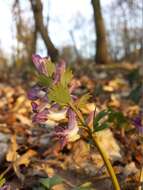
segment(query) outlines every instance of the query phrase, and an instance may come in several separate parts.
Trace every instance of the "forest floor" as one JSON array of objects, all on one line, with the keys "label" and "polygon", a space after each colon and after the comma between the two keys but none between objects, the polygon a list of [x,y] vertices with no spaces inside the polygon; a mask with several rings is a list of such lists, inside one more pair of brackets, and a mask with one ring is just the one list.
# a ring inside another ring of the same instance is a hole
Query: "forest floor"
[{"label": "forest floor", "polygon": [[[31,74],[18,74],[20,71],[12,71],[7,69],[1,69],[0,74],[0,175],[0,186],[5,183],[4,187],[0,189],[17,189],[45,190],[51,188],[44,187],[43,183],[46,183],[47,187],[50,183],[56,184],[56,180],[60,184],[53,185],[52,190],[84,190],[88,189],[99,190],[113,190],[110,178],[100,154],[96,148],[91,147],[84,140],[80,140],[68,145],[60,152],[56,152],[59,143],[53,144],[48,135],[48,128],[41,126],[37,126],[32,123],[31,117],[32,113],[31,108],[31,104],[27,97],[27,91],[30,87],[32,83],[32,79]],[[111,107],[123,113],[124,116],[131,120],[142,110],[143,102],[143,89],[142,85],[143,79],[143,65],[125,63],[120,65],[98,66],[93,66],[77,69],[76,78],[77,82],[82,83],[77,94],[82,94],[89,91],[93,96],[90,106],[95,103],[97,110],[101,111],[109,107]],[[100,142],[104,147],[108,154],[120,183],[122,190],[135,190],[139,186],[140,180],[139,176],[141,168],[143,164],[143,145],[142,140],[134,126],[130,123],[123,126],[119,123],[112,125],[110,129],[100,132],[99,138]],[[42,182],[43,178],[47,180]]]}]

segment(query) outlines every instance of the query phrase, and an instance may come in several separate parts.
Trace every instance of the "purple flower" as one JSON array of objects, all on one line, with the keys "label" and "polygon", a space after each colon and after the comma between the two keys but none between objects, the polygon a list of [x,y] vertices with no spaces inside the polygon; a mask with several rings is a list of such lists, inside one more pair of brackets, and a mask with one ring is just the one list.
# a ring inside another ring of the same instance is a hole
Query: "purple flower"
[{"label": "purple flower", "polygon": [[0,190],[9,190],[10,188],[10,186],[8,185],[4,185],[4,186],[0,188]]},{"label": "purple flower", "polygon": [[68,142],[66,135],[67,136],[66,130],[68,129],[66,128],[62,126],[63,127],[59,126],[56,126],[53,133],[50,133],[53,135],[51,136],[58,140],[60,144],[60,148],[63,149],[64,147]]},{"label": "purple flower", "polygon": [[68,129],[70,130],[74,129],[75,126],[77,126],[76,115],[70,108],[67,112],[68,120],[69,118],[68,123]]},{"label": "purple flower", "polygon": [[41,56],[37,55],[32,55],[32,59],[35,66],[37,70],[41,73],[42,71],[42,60]]},{"label": "purple flower", "polygon": [[32,111],[36,113],[37,111],[38,113],[38,104],[35,102],[31,102],[32,110]]},{"label": "purple flower", "polygon": [[64,60],[62,60],[57,64],[56,68],[56,72],[54,78],[54,84],[56,84],[60,81],[61,77],[61,76],[65,71],[66,64]]},{"label": "purple flower", "polygon": [[46,65],[49,63],[47,62],[51,59],[48,57],[44,57],[42,58],[41,56],[37,55],[33,54],[35,55],[32,55],[32,59],[34,64],[36,68],[40,74],[44,74],[47,75],[47,69]]},{"label": "purple flower", "polygon": [[36,85],[32,87],[28,92],[28,98],[31,100],[36,100],[40,98],[43,98],[46,94],[47,93],[43,90],[42,89],[40,86]]},{"label": "purple flower", "polygon": [[35,114],[32,119],[34,123],[40,124],[44,124],[48,119],[48,115],[49,111],[46,107],[44,110]]},{"label": "purple flower", "polygon": [[141,135],[142,133],[143,135],[143,130],[142,117],[142,113],[141,112],[133,119],[133,123]]},{"label": "purple flower", "polygon": [[52,136],[59,140],[59,141],[61,145],[61,149],[63,149],[64,146],[69,142],[73,142],[80,138],[79,133],[78,135],[79,127],[77,126],[77,122],[75,113],[70,109],[67,111],[68,121],[68,126],[57,126],[56,125],[55,130],[52,134]]}]

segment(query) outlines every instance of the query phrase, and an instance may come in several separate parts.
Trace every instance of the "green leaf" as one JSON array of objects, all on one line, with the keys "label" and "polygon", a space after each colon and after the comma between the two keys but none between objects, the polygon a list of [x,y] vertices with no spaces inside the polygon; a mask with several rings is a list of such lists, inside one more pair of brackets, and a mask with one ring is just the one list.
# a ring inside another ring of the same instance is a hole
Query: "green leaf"
[{"label": "green leaf", "polygon": [[47,60],[46,64],[47,62],[46,66],[47,72],[49,77],[51,77],[55,71],[55,64],[50,61],[52,60]]},{"label": "green leaf", "polygon": [[108,123],[107,122],[107,118],[106,120],[106,121],[105,121],[101,123],[101,119],[102,119],[106,116],[108,116],[108,111],[104,110],[100,112],[95,116],[93,123],[94,128],[93,132],[97,132],[101,130],[103,130],[109,127]]},{"label": "green leaf", "polygon": [[60,176],[55,176],[57,175],[54,176],[50,178],[42,178],[41,177],[40,182],[45,188],[49,189],[58,184],[60,184],[64,181],[63,180]]},{"label": "green leaf", "polygon": [[100,125],[96,126],[94,132],[97,132],[103,130],[110,127],[109,126],[106,122]]},{"label": "green leaf", "polygon": [[127,119],[122,112],[118,111],[116,111],[110,108],[108,112],[109,113],[108,122],[115,122],[119,127],[124,126],[123,124],[127,123]]},{"label": "green leaf", "polygon": [[52,78],[50,77],[48,77],[42,74],[41,73],[38,77],[38,80],[39,84],[46,86],[49,86],[52,82]]},{"label": "green leaf", "polygon": [[91,96],[89,93],[87,93],[85,94],[79,98],[76,102],[76,107],[78,108],[82,108],[86,105],[88,101]]},{"label": "green leaf", "polygon": [[72,71],[68,69],[62,74],[61,79],[61,81],[60,81],[63,86],[67,86],[73,77]]},{"label": "green leaf", "polygon": [[41,178],[40,181],[41,184],[48,189],[50,188],[50,178]]},{"label": "green leaf", "polygon": [[60,84],[58,84],[54,86],[53,87],[49,92],[48,97],[50,101],[53,101],[61,105],[65,105],[69,103],[71,101],[71,97],[67,87],[66,87],[59,83]]},{"label": "green leaf", "polygon": [[104,110],[100,112],[95,116],[94,120],[93,124],[94,122],[94,126],[98,125],[99,121],[109,113],[105,110]]},{"label": "green leaf", "polygon": [[1,178],[0,181],[0,187],[2,187],[6,182],[5,178]]},{"label": "green leaf", "polygon": [[63,179],[59,176],[56,175],[51,178],[50,179],[50,188],[58,184],[61,184],[63,181]]}]

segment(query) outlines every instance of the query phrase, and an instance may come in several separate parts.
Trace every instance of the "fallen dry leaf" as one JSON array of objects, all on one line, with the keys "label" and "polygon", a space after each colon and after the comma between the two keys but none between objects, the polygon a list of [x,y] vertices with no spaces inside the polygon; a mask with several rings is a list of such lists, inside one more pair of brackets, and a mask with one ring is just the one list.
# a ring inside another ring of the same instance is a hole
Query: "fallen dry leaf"
[{"label": "fallen dry leaf", "polygon": [[18,166],[23,165],[28,166],[30,162],[30,159],[37,154],[37,152],[31,149],[29,149],[29,150],[17,159],[16,160],[14,164]]},{"label": "fallen dry leaf", "polygon": [[31,158],[37,154],[36,151],[32,150],[31,149],[27,151],[27,152],[22,155],[20,155],[17,153],[18,147],[16,140],[16,135],[13,135],[11,138],[11,144],[9,148],[8,152],[6,156],[6,159],[7,161],[12,163],[13,168],[17,176],[22,180],[24,179],[24,177],[20,171],[19,170],[19,166],[21,165],[25,165],[27,167],[29,164],[31,160]]},{"label": "fallen dry leaf", "polygon": [[11,138],[11,143],[8,150],[6,157],[6,159],[8,162],[12,162],[16,161],[16,160],[18,157],[18,152],[17,154],[18,146],[16,140],[16,135],[13,135]]}]

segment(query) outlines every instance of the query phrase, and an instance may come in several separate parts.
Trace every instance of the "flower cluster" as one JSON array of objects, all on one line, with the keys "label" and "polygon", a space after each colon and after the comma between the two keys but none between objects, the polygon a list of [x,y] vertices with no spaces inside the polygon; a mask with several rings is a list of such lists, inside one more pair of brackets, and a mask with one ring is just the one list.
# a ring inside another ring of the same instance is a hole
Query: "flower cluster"
[{"label": "flower cluster", "polygon": [[51,62],[50,58],[46,57],[43,58],[38,55],[33,55],[32,58],[34,64],[38,72],[38,80],[37,84],[30,89],[28,93],[28,97],[31,101],[32,108],[33,114],[32,121],[37,124],[43,124],[51,127],[52,125],[53,131],[51,132],[51,136],[59,140],[62,149],[68,142],[72,142],[80,138],[79,131],[78,120],[75,113],[69,105],[72,101],[73,102],[77,101],[77,96],[73,95],[74,89],[78,86],[73,82],[71,82],[73,77],[72,72],[68,69],[66,69],[66,64],[62,59],[56,66]]}]

